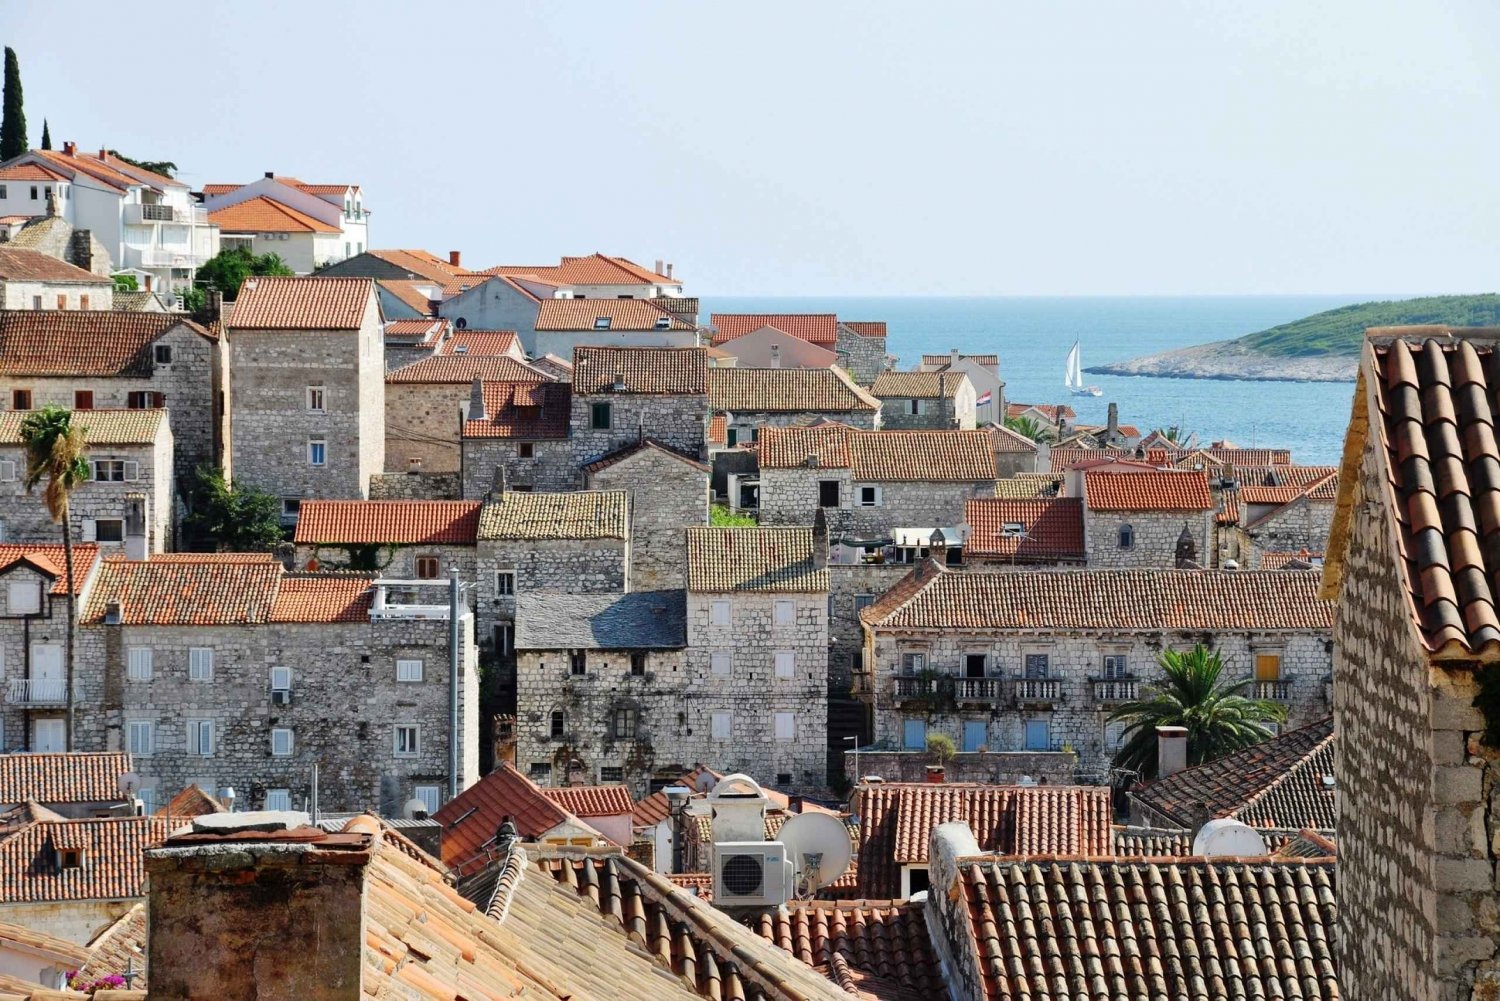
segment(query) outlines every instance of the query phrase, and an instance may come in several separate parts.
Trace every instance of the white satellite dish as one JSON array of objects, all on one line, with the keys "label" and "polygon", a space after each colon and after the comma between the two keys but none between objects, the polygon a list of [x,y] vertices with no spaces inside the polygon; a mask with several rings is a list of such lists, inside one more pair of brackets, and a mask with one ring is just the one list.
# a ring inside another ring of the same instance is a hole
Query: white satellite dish
[{"label": "white satellite dish", "polygon": [[117,787],[121,794],[127,797],[132,797],[141,787],[140,776],[134,772],[126,772],[117,777]]},{"label": "white satellite dish", "polygon": [[1260,832],[1233,818],[1216,818],[1206,823],[1195,835],[1192,848],[1194,856],[1211,857],[1264,857],[1269,853],[1266,843]]},{"label": "white satellite dish", "polygon": [[414,797],[404,803],[402,814],[405,819],[410,820],[417,819],[418,814],[425,818],[427,815],[427,804],[421,799]]},{"label": "white satellite dish", "polygon": [[846,872],[852,860],[852,846],[849,834],[842,820],[831,814],[816,812],[797,814],[786,821],[776,839],[783,844],[793,864],[798,894],[809,896],[817,890],[835,882]]}]

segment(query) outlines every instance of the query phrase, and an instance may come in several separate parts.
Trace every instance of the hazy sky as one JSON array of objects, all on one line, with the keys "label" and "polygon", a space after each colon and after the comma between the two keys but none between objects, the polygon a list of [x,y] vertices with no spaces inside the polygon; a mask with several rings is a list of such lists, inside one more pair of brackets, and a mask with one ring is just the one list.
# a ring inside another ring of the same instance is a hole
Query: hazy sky
[{"label": "hazy sky", "polygon": [[462,249],[465,264],[540,263],[593,250],[675,262],[693,294],[1060,294],[1494,291],[1500,284],[1500,107],[1500,4],[1492,0],[1179,0],[1036,0],[983,3],[793,2],[356,2],[157,3],[137,14],[91,0],[6,0],[1,37],[20,54],[32,144],[49,118],[54,140],[177,162],[187,183],[249,181],[268,171],[364,186],[374,246]]}]

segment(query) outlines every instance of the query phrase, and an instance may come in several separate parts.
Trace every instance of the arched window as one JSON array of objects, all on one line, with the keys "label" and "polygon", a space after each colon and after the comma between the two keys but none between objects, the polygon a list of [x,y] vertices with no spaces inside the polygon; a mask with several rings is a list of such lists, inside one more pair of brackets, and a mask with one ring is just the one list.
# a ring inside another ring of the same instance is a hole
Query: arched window
[{"label": "arched window", "polygon": [[1128,549],[1133,548],[1134,538],[1134,534],[1133,527],[1127,523],[1119,527],[1118,536],[1118,544],[1120,549]]},{"label": "arched window", "polygon": [[563,710],[555,710],[551,712],[550,723],[550,735],[553,739],[562,737],[564,733],[565,718]]}]

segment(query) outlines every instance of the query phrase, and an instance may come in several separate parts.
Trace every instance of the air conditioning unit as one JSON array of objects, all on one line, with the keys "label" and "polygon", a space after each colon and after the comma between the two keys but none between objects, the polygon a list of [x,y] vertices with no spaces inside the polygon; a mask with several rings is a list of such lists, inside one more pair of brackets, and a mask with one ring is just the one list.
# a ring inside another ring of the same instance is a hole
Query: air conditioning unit
[{"label": "air conditioning unit", "polygon": [[289,705],[292,700],[292,693],[290,689],[275,689],[271,691],[273,705]]},{"label": "air conditioning unit", "polygon": [[790,898],[793,887],[793,868],[784,845],[778,842],[721,842],[714,845],[714,905],[722,907],[745,906],[778,906]]}]

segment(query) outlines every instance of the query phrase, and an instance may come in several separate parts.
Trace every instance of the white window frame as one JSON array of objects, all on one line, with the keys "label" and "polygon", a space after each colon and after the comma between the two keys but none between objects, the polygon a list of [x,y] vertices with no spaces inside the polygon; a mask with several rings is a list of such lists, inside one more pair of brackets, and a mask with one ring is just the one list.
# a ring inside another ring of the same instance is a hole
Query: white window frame
[{"label": "white window frame", "polygon": [[292,809],[290,789],[285,788],[274,788],[266,790],[266,795],[264,809],[268,811],[287,811]]},{"label": "white window frame", "polygon": [[[860,485],[856,490],[856,506],[863,507],[882,507],[882,488],[877,485]],[[866,501],[866,491],[872,491],[870,500]]]},{"label": "white window frame", "polygon": [[189,651],[189,680],[209,682],[214,681],[214,649],[209,647],[191,647]]},{"label": "white window frame", "polygon": [[423,801],[424,808],[429,817],[436,813],[442,804],[441,793],[441,786],[434,784],[423,784],[414,786],[413,791],[413,798]]},{"label": "white window frame", "polygon": [[403,683],[417,683],[424,681],[424,661],[419,658],[397,658],[396,663],[396,681]]},{"label": "white window frame", "polygon": [[790,741],[796,739],[796,714],[791,712],[775,712],[774,717],[774,739],[780,741]]},{"label": "white window frame", "polygon": [[188,719],[186,723],[186,754],[202,757],[213,757],[215,749],[215,742],[216,738],[214,721],[207,719]]},{"label": "white window frame", "polygon": [[16,480],[18,476],[18,466],[16,460],[5,459],[0,461],[0,481],[12,482]]},{"label": "white window frame", "polygon": [[1123,743],[1123,737],[1125,730],[1129,725],[1129,721],[1121,720],[1107,721],[1102,724],[1101,743],[1104,750],[1110,752],[1117,750]]},{"label": "white window frame", "polygon": [[899,654],[898,671],[904,676],[916,676],[921,674],[926,670],[927,652],[923,651],[903,651]]},{"label": "white window frame", "polygon": [[[9,614],[40,614],[42,606],[42,590],[41,581],[34,579],[10,580],[7,592],[8,608]],[[18,601],[18,597],[29,599],[24,601]]]},{"label": "white window frame", "polygon": [[307,411],[313,413],[326,413],[326,387],[322,385],[309,385],[306,389],[305,399]]},{"label": "white window frame", "polygon": [[150,720],[128,720],[127,725],[127,749],[132,756],[139,757],[149,757],[154,753],[155,745],[155,722]]},{"label": "white window frame", "polygon": [[725,676],[733,674],[733,656],[731,651],[713,651],[710,655],[710,670],[712,675]]},{"label": "white window frame", "polygon": [[495,592],[497,597],[511,597],[515,596],[516,574],[515,569],[504,569],[495,571]]},{"label": "white window frame", "polygon": [[148,646],[129,646],[127,650],[127,679],[133,681],[152,681],[154,674],[154,659],[153,648]]},{"label": "white window frame", "polygon": [[733,621],[732,602],[728,599],[715,599],[711,601],[710,616],[710,624],[716,626],[731,626]]},{"label": "white window frame", "polygon": [[777,626],[793,626],[796,622],[796,602],[792,599],[775,599],[773,606],[773,624]]},{"label": "white window frame", "polygon": [[[293,729],[277,727],[270,730],[270,753],[272,757],[291,757],[295,750],[295,741]],[[284,736],[285,742],[285,750],[277,751],[278,738]]]},{"label": "white window frame", "polygon": [[[416,758],[420,756],[420,725],[414,724],[401,723],[393,725],[392,756],[398,758]],[[409,735],[409,740],[403,739],[405,735]],[[403,750],[403,744],[409,745]]]},{"label": "white window frame", "polygon": [[[306,451],[307,461],[310,466],[322,468],[327,466],[327,441],[323,438],[310,438],[307,442]],[[321,458],[315,457],[315,448],[321,449]]]},{"label": "white window frame", "polygon": [[776,678],[795,678],[796,669],[795,652],[787,650],[779,650],[774,653],[774,672]]},{"label": "white window frame", "polygon": [[[271,691],[276,692],[290,692],[292,689],[292,669],[283,664],[278,664],[271,669]],[[285,672],[286,684],[282,685],[276,684],[276,678],[277,672]]]},{"label": "white window frame", "polygon": [[713,712],[710,717],[710,734],[712,740],[727,740],[733,738],[733,714],[728,712]]}]

